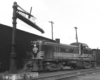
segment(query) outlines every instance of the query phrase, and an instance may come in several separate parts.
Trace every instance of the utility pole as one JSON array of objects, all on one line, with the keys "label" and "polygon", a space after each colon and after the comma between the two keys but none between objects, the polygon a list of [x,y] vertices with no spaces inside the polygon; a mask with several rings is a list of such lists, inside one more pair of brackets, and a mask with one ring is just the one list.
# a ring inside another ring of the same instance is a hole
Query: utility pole
[{"label": "utility pole", "polygon": [[78,38],[77,29],[79,28],[75,27],[73,28],[75,28],[76,36],[76,41],[77,45],[79,48],[79,53],[80,57],[82,53],[81,46],[82,48],[81,44],[78,44]]},{"label": "utility pole", "polygon": [[53,26],[54,22],[52,21],[48,21],[51,23],[51,27],[52,39],[53,41]]},{"label": "utility pole", "polygon": [[13,25],[12,38],[12,51],[10,55],[10,67],[9,72],[12,73],[17,73],[16,60],[16,54],[15,50],[16,44],[15,40],[16,36],[16,28],[17,20],[16,22],[17,16],[16,14],[17,10],[17,4],[18,3],[14,2],[13,7]]},{"label": "utility pole", "polygon": [[79,28],[75,27],[74,26],[76,33],[76,41],[78,44],[78,40],[77,29]]}]

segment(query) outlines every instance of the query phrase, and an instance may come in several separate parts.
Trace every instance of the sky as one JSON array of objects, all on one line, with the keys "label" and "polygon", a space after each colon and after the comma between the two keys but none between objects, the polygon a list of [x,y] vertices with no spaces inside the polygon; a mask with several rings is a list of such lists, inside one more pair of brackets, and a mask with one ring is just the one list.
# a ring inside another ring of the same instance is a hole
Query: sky
[{"label": "sky", "polygon": [[[49,22],[49,21],[53,21],[54,22],[53,27],[53,36],[54,40],[57,38],[59,38],[61,43],[65,44],[69,44],[75,42],[76,42],[75,29],[74,27],[77,27],[78,37],[78,41],[84,43],[89,44],[87,45],[91,48],[100,48],[100,36],[99,38],[100,30],[99,32],[100,28],[100,0],[16,0],[17,4],[27,11],[30,12],[30,8],[32,7],[32,12],[31,14],[37,18],[35,19],[31,18],[33,19],[30,20],[34,22],[46,32],[43,34],[37,30],[33,28],[25,23],[18,19],[17,20],[17,28],[25,31],[39,35],[45,37],[52,39],[51,30],[51,25]],[[0,23],[3,24],[8,25],[12,27],[12,17],[13,9],[12,7],[15,0],[0,0]],[[28,16],[23,15],[26,17]]]}]

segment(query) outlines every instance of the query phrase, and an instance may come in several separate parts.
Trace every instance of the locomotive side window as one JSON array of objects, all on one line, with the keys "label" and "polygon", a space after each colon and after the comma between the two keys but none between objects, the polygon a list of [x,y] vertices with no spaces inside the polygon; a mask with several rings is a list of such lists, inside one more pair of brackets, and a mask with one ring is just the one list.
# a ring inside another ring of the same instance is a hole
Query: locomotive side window
[{"label": "locomotive side window", "polygon": [[55,45],[56,49],[56,53],[58,51],[58,47],[56,46]]},{"label": "locomotive side window", "polygon": [[65,48],[63,47],[61,47],[61,52],[65,53],[63,52],[65,52]]},{"label": "locomotive side window", "polygon": [[65,52],[65,47],[63,47],[63,52]]},{"label": "locomotive side window", "polygon": [[61,48],[59,46],[59,52],[61,52]]},{"label": "locomotive side window", "polygon": [[56,46],[54,46],[55,50],[55,52],[58,52],[58,47]]},{"label": "locomotive side window", "polygon": [[57,46],[55,46],[55,52],[59,52],[59,47]]},{"label": "locomotive side window", "polygon": [[64,52],[64,48],[62,46],[62,52]]},{"label": "locomotive side window", "polygon": [[58,45],[57,47],[57,53],[59,50]]},{"label": "locomotive side window", "polygon": [[63,47],[63,52],[65,52],[65,47]]},{"label": "locomotive side window", "polygon": [[58,47],[56,45],[56,53],[58,51]]},{"label": "locomotive side window", "polygon": [[58,47],[58,52],[60,52],[60,47]]},{"label": "locomotive side window", "polygon": [[68,46],[67,48],[66,46],[65,52],[69,52]]},{"label": "locomotive side window", "polygon": [[78,53],[78,49],[76,47],[74,50],[75,53]]},{"label": "locomotive side window", "polygon": [[74,48],[74,53],[76,53],[76,48]]},{"label": "locomotive side window", "polygon": [[60,48],[61,52],[63,52],[63,47]]},{"label": "locomotive side window", "polygon": [[64,47],[64,52],[66,52],[66,47]]},{"label": "locomotive side window", "polygon": [[54,52],[58,51],[57,50],[57,47],[56,46],[52,46],[54,47]]},{"label": "locomotive side window", "polygon": [[69,51],[65,48],[67,47],[60,47],[60,52],[63,52],[64,53]]},{"label": "locomotive side window", "polygon": [[63,52],[63,47],[61,47],[61,52]]},{"label": "locomotive side window", "polygon": [[77,47],[77,53],[79,53],[79,49]]},{"label": "locomotive side window", "polygon": [[72,48],[70,48],[70,53],[74,53],[74,49]]}]

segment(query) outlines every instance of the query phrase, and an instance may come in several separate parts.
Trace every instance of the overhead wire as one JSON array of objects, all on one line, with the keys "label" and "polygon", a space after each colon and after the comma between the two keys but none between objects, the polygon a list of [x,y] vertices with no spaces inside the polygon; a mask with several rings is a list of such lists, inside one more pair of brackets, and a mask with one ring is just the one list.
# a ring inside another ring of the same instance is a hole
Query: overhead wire
[{"label": "overhead wire", "polygon": [[[3,15],[0,17],[4,17],[2,18],[12,21],[12,16],[8,14],[4,13],[6,12],[0,11],[1,12],[0,15]],[[23,26],[28,27],[30,26],[25,25],[25,22],[24,25],[22,21],[20,22],[19,20],[18,23],[19,24]]]}]

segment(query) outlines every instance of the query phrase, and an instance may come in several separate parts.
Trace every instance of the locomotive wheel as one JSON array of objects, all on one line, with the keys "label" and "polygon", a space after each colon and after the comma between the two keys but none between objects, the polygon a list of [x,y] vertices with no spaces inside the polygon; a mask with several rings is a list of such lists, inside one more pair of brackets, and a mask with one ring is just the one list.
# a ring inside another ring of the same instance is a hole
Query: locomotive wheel
[{"label": "locomotive wheel", "polygon": [[72,70],[73,69],[77,70],[79,68],[76,66],[72,66]]},{"label": "locomotive wheel", "polygon": [[59,66],[59,70],[63,70],[63,65],[64,64],[60,63],[57,65]]},{"label": "locomotive wheel", "polygon": [[84,67],[84,68],[88,68],[92,67],[92,64],[89,62],[85,62],[83,63]]},{"label": "locomotive wheel", "polygon": [[96,67],[96,63],[94,62],[92,62],[92,67]]},{"label": "locomotive wheel", "polygon": [[61,63],[55,64],[57,63],[49,63],[51,64],[44,65],[44,70],[49,71],[62,70],[63,69],[63,65]]}]

